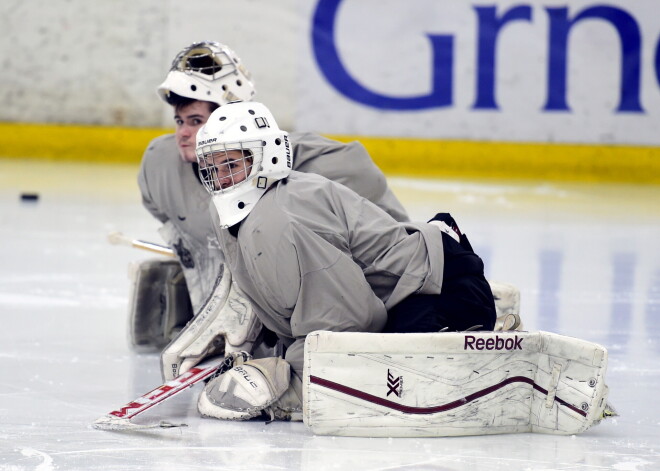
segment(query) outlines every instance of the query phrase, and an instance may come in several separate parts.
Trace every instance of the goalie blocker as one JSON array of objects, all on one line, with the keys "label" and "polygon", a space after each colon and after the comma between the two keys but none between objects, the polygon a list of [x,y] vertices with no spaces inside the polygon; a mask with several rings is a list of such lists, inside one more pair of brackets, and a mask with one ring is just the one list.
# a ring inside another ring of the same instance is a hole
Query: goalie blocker
[{"label": "goalie blocker", "polygon": [[607,352],[601,345],[547,332],[480,332],[413,334],[385,334],[314,332],[306,338],[303,389],[303,420],[315,434],[377,437],[432,436],[452,436],[531,432],[568,435],[583,432],[606,416],[616,414],[606,403],[608,389],[605,383]]}]

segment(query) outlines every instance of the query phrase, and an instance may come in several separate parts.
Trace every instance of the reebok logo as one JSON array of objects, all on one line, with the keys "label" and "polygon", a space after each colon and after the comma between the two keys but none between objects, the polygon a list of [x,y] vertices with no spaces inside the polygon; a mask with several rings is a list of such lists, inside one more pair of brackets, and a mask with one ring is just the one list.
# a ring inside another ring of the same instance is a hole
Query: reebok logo
[{"label": "reebok logo", "polygon": [[512,338],[502,338],[497,335],[494,337],[487,338],[477,337],[470,335],[465,335],[464,350],[522,350],[522,344],[523,338],[516,335]]},{"label": "reebok logo", "polygon": [[391,373],[388,368],[387,377],[387,381],[388,391],[386,396],[388,396],[393,392],[397,397],[401,397],[402,391],[403,380],[402,376],[396,377]]}]

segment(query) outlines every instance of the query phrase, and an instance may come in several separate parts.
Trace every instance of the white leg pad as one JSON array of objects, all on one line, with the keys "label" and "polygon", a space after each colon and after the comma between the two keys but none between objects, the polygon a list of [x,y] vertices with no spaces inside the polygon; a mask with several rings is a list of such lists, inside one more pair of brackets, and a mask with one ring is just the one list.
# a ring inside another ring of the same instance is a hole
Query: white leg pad
[{"label": "white leg pad", "polygon": [[225,270],[219,283],[216,287],[212,295],[200,311],[184,328],[173,341],[169,343],[161,353],[161,365],[162,375],[165,380],[170,380],[187,371],[208,356],[233,353],[243,351],[250,353],[261,329],[261,324],[249,301],[244,298],[233,281],[229,271]]},{"label": "white leg pad", "polygon": [[432,436],[452,436],[531,432],[569,435],[582,432],[603,418],[608,390],[605,381],[607,353],[604,347],[594,343],[546,332],[479,332],[412,334],[385,334],[314,332],[306,338],[303,386],[303,420],[315,434],[377,437]]}]

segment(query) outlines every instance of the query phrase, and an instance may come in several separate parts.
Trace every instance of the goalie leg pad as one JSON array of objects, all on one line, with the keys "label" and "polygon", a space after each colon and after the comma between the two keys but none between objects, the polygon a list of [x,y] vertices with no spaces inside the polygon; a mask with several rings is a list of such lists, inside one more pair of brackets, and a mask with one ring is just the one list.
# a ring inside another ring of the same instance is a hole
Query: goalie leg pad
[{"label": "goalie leg pad", "polygon": [[233,368],[213,379],[208,383],[200,395],[198,402],[198,409],[203,416],[211,417],[228,420],[247,420],[261,415],[265,412],[272,413],[274,417],[285,420],[290,418],[292,409],[300,408],[300,399],[291,403],[293,388],[290,384],[291,375],[290,366],[284,359],[273,357],[248,361]]},{"label": "goalie leg pad", "polygon": [[179,262],[175,260],[149,259],[129,265],[129,276],[132,282],[129,298],[129,340],[132,347],[144,351],[159,351],[173,339],[193,316],[192,308],[185,279]]},{"label": "goalie leg pad", "polygon": [[249,301],[242,296],[233,282],[230,272],[224,269],[211,296],[199,312],[185,327],[180,333],[161,353],[161,361],[162,375],[165,380],[170,380],[190,369],[207,356],[227,354],[233,352],[246,351],[250,353],[262,327]]},{"label": "goalie leg pad", "polygon": [[313,432],[322,435],[375,436],[452,436],[528,432],[559,434],[578,434],[598,422],[603,416],[608,391],[604,381],[608,354],[601,345],[546,332],[480,332],[413,334],[383,334],[315,332],[306,336],[303,386],[303,419]]}]

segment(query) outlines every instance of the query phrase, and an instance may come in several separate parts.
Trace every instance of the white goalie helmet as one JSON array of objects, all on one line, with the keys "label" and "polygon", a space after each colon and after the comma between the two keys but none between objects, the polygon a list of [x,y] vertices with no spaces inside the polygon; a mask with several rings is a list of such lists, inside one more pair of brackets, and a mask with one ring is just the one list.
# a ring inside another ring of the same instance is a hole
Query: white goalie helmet
[{"label": "white goalie helmet", "polygon": [[217,109],[211,114],[207,122],[197,133],[196,153],[202,182],[211,195],[220,219],[220,225],[224,228],[230,227],[242,221],[250,212],[261,197],[273,183],[288,176],[292,168],[292,152],[287,133],[279,128],[272,114],[263,104],[256,102],[242,102],[228,104]]},{"label": "white goalie helmet", "polygon": [[255,96],[255,88],[249,71],[243,66],[238,57],[230,48],[217,42],[204,41],[195,43],[183,49],[175,58],[166,79],[158,88],[158,95],[169,104],[171,93],[191,99],[216,103],[220,106],[231,102],[242,101],[249,101]]}]

